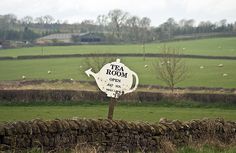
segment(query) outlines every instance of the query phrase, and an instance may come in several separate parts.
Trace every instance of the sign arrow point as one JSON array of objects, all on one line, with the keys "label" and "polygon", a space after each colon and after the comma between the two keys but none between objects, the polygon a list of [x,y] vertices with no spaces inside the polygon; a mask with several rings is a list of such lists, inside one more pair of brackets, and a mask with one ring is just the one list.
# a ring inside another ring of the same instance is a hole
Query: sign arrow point
[{"label": "sign arrow point", "polygon": [[92,76],[93,72],[91,70],[93,69],[91,68],[85,71],[85,72],[88,76],[89,78],[91,74]]}]

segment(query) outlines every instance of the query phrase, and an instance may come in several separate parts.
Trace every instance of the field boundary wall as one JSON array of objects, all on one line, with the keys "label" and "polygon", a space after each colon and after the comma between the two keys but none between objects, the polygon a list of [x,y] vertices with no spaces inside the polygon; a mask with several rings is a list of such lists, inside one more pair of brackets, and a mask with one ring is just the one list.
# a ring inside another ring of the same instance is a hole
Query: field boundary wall
[{"label": "field boundary wall", "polygon": [[[12,57],[0,57],[0,60],[18,60],[37,59],[42,59],[61,58],[76,58],[95,57],[142,57],[155,58],[162,57],[165,55],[156,53],[157,54],[151,53],[142,54],[134,53],[127,53],[121,54],[123,53],[117,54],[109,54],[105,53],[103,54],[69,54],[45,55],[31,55]],[[205,59],[213,59],[230,60],[236,60],[236,56],[216,56],[198,55],[193,55],[185,54],[177,55],[171,54],[171,57],[175,58],[179,57],[182,58],[186,58]]]},{"label": "field boundary wall", "polygon": [[36,120],[11,122],[0,124],[0,151],[13,150],[15,151],[24,149],[35,148],[41,148],[45,150],[55,150],[58,148],[73,148],[81,144],[87,144],[91,146],[97,147],[97,152],[119,151],[124,152],[133,152],[137,151],[148,152],[157,152],[163,149],[163,145],[168,145],[167,147],[175,146],[179,147],[193,143],[200,143],[208,140],[217,142],[226,145],[232,144],[236,142],[236,122],[226,121],[223,119],[212,119],[194,120],[186,122],[182,122],[177,120],[169,121],[165,119],[161,119],[158,123],[143,123],[129,122],[120,120],[94,119],[68,119],[58,120],[60,119],[44,121],[38,119]]},{"label": "field boundary wall", "polygon": [[[97,91],[87,91],[67,90],[0,90],[0,102],[6,102],[29,103],[33,103],[42,101],[43,102],[48,102],[53,101],[51,102],[82,101],[107,101],[109,100],[103,92]],[[189,100],[199,102],[209,103],[213,103],[217,102],[229,104],[236,104],[236,94],[206,93],[170,93],[150,92],[146,92],[138,91],[125,95],[121,96],[120,101],[133,102],[148,102],[157,103],[162,100]]]}]

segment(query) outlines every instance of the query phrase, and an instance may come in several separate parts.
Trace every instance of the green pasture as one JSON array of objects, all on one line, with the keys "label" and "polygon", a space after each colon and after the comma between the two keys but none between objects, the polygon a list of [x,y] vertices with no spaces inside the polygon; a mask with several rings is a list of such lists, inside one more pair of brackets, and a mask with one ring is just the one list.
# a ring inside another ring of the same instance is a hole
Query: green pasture
[{"label": "green pasture", "polygon": [[[6,60],[0,61],[0,80],[22,80],[22,76],[25,76],[28,80],[37,79],[46,79],[50,80],[59,79],[59,80],[64,79],[85,80],[94,80],[94,78],[87,76],[84,71],[90,68],[83,65],[85,58],[59,58],[57,59],[45,59],[23,60]],[[189,73],[187,79],[176,86],[200,86],[215,87],[236,88],[236,60],[219,60],[197,59],[184,59],[188,68]],[[156,73],[152,66],[154,62],[158,61],[158,58],[146,58],[146,61],[142,58],[121,58],[121,62],[122,62],[139,75],[140,84],[151,84],[164,85],[161,81],[156,78]],[[223,67],[218,67],[219,64],[223,64]],[[144,65],[149,65],[145,69]],[[223,74],[228,74],[224,78]],[[51,74],[48,74],[48,71],[51,71]],[[204,68],[200,69],[201,66],[204,66]]]},{"label": "green pasture", "polygon": [[[64,54],[74,54],[97,53],[138,53],[143,54],[143,49],[141,44],[123,44],[121,45],[89,45],[67,46],[59,46],[37,47],[26,48],[14,49],[10,49],[0,50],[0,56],[13,56],[13,57],[25,55],[41,55]],[[151,43],[146,45],[146,53],[162,53],[161,48],[165,45],[176,48],[179,48],[182,53],[187,54],[205,55],[222,56],[236,56],[236,37],[232,37],[228,38],[219,38],[203,39],[195,40],[181,41],[161,43]]]},{"label": "green pasture", "polygon": [[[163,107],[147,105],[145,106],[137,106],[119,105],[119,103],[115,110],[114,115],[114,119],[121,120],[135,121],[139,121],[158,122],[161,117],[166,117],[166,118],[174,120],[174,119],[183,120],[200,119],[205,117],[210,118],[214,118],[221,117],[227,120],[231,120],[236,121],[236,111],[233,109],[209,108],[192,108],[170,107]],[[101,118],[107,118],[108,106],[106,105],[89,105],[55,106],[39,106],[0,106],[0,111],[1,113],[0,118],[0,122],[5,121],[29,120],[37,118],[46,119],[44,120],[50,119],[61,118],[59,119],[76,117],[81,118],[94,118],[92,119]]]}]

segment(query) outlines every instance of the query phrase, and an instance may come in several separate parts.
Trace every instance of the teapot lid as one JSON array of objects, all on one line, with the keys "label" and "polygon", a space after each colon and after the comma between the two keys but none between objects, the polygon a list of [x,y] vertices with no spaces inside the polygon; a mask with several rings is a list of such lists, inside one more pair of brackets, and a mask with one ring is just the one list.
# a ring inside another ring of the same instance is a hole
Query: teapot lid
[{"label": "teapot lid", "polygon": [[120,59],[116,59],[116,62],[119,63],[120,63]]}]

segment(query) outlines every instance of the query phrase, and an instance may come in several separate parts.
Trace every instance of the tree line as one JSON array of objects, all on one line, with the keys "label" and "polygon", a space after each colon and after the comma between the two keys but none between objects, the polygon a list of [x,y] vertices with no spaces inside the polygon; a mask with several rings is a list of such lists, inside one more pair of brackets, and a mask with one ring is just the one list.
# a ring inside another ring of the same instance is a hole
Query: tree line
[{"label": "tree line", "polygon": [[90,32],[103,34],[107,41],[112,42],[118,42],[141,43],[145,44],[145,42],[158,41],[165,41],[172,40],[176,38],[184,38],[187,36],[193,38],[202,34],[208,35],[220,33],[224,33],[229,34],[236,33],[236,22],[232,23],[228,23],[226,19],[223,19],[217,22],[206,21],[202,21],[197,24],[194,19],[183,19],[177,22],[174,18],[170,18],[159,26],[151,26],[151,19],[147,17],[140,17],[129,13],[119,9],[109,11],[107,14],[98,15],[96,20],[83,20],[82,22],[70,24],[66,21],[55,20],[52,16],[48,15],[43,16],[34,18],[30,16],[26,16],[20,19],[19,20],[15,14],[0,15],[0,40],[23,40],[32,41],[37,38],[46,35],[54,33],[83,33]]}]

